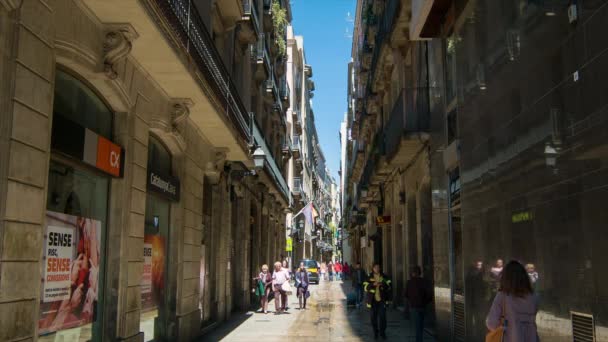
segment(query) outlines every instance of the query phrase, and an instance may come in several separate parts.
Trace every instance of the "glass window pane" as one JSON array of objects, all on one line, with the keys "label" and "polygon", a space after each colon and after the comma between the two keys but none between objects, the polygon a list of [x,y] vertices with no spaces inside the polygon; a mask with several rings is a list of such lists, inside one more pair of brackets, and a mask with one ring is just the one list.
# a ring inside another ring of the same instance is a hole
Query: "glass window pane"
[{"label": "glass window pane", "polygon": [[[40,341],[74,340],[79,341],[100,341],[100,316],[104,295],[104,257],[107,217],[108,190],[109,182],[108,178],[75,168],[52,160],[50,164],[47,203],[47,224],[43,254],[46,261],[42,270],[45,275],[41,284],[42,297],[39,320]],[[69,243],[52,247],[51,237],[59,234],[70,236]],[[69,260],[69,271],[51,268],[58,263],[50,261]],[[58,300],[52,300],[52,293],[67,288],[65,295]],[[56,278],[66,274],[70,276],[65,284]],[[75,296],[80,296],[79,304],[73,306]],[[72,303],[68,310],[62,310],[66,303]]]},{"label": "glass window pane", "polygon": [[74,77],[60,70],[57,69],[54,99],[54,115],[59,115],[108,138],[112,138],[112,113],[109,109],[91,89]]}]

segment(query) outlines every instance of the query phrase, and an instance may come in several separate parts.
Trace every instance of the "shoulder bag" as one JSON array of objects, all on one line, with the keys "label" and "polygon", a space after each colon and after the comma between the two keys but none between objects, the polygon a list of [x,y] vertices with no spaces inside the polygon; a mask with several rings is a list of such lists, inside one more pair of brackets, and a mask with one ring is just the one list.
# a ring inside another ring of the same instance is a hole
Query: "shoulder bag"
[{"label": "shoulder bag", "polygon": [[506,299],[506,295],[503,295],[502,305],[501,324],[497,329],[489,331],[486,336],[485,342],[503,342],[504,340],[504,335],[507,323],[505,313]]},{"label": "shoulder bag", "polygon": [[287,293],[289,293],[288,294],[292,292],[290,283],[288,282],[290,281],[286,281],[281,285],[281,289]]}]

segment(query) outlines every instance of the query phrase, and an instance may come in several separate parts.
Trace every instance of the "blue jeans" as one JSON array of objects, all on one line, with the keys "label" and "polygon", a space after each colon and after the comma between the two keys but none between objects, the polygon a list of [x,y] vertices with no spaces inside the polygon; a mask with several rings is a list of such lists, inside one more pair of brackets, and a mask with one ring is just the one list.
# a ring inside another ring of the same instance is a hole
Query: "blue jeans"
[{"label": "blue jeans", "polygon": [[410,310],[410,314],[415,331],[416,337],[416,342],[423,342],[424,327],[425,309],[423,308],[411,308]]},{"label": "blue jeans", "polygon": [[363,286],[359,285],[355,285],[355,291],[357,298],[356,304],[358,305],[362,304],[364,299],[364,295]]}]

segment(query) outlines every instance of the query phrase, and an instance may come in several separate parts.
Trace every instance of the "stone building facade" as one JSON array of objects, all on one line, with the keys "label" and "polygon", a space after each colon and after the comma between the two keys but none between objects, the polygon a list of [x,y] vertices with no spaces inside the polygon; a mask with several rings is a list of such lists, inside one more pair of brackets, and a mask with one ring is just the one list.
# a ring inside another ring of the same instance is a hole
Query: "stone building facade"
[{"label": "stone building facade", "polygon": [[350,134],[345,154],[348,159],[345,186],[344,224],[348,227],[353,262],[361,262],[363,269],[370,270],[373,263],[380,263],[385,271],[392,276],[396,302],[399,306],[410,266],[421,265],[428,272],[432,272],[431,237],[431,209],[429,127],[428,116],[424,110],[428,103],[426,97],[428,93],[425,76],[422,72],[425,61],[417,58],[422,48],[408,43],[407,29],[410,21],[410,10],[409,1],[358,1],[353,39],[352,62],[349,67],[349,98],[346,129]]},{"label": "stone building facade", "polygon": [[290,18],[289,2],[246,1],[82,1],[8,0],[0,2],[0,108],[0,270],[0,340],[51,340],[77,337],[94,341],[190,340],[231,316],[231,312],[251,307],[251,280],[262,263],[272,263],[285,254],[285,212],[291,205],[292,197],[286,183],[288,154],[283,151],[287,129],[284,104],[289,92],[285,77],[285,58],[279,45],[286,28],[273,25],[273,11],[281,10]]},{"label": "stone building facade", "polygon": [[513,259],[525,265],[540,303],[535,323],[541,340],[560,341],[580,340],[603,341],[608,337],[604,279],[606,241],[601,228],[608,222],[600,203],[606,192],[605,157],[607,119],[605,97],[599,95],[607,83],[601,75],[608,70],[602,28],[608,15],[608,4],[603,1],[466,1],[389,0],[385,1],[358,1],[351,69],[355,84],[349,88],[349,111],[347,125],[350,132],[345,214],[354,245],[353,257],[369,267],[372,262],[380,262],[395,280],[395,294],[400,296],[409,266],[419,264],[434,287],[434,299],[426,329],[442,341],[483,341],[486,333],[485,318],[499,287],[501,265]]}]

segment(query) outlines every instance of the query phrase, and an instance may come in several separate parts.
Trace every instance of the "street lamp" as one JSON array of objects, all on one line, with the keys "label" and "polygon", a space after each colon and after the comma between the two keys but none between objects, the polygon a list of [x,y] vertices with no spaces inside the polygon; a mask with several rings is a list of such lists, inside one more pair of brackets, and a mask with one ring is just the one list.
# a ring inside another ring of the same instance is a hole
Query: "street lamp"
[{"label": "street lamp", "polygon": [[546,143],[544,151],[546,165],[552,168],[555,174],[559,173],[556,164],[557,166],[557,158],[559,157],[560,151],[561,150],[559,146],[555,146],[554,144],[550,143]]},{"label": "street lamp", "polygon": [[254,166],[256,170],[260,170],[263,169],[265,161],[265,154],[261,147],[257,147],[253,154]]}]

